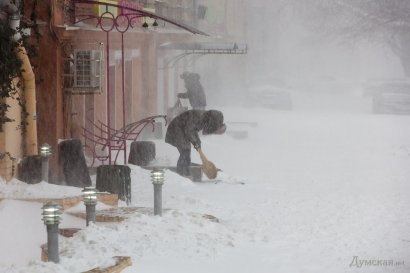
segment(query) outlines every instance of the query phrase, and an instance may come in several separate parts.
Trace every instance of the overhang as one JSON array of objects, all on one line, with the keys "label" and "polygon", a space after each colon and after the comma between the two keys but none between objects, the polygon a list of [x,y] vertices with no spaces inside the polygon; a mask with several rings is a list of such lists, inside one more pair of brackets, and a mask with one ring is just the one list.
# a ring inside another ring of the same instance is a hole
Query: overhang
[{"label": "overhang", "polygon": [[242,43],[230,42],[189,42],[179,43],[171,42],[169,43],[165,43],[160,45],[159,49],[168,50],[181,50],[188,54],[247,54],[247,44]]},{"label": "overhang", "polygon": [[[138,7],[131,7],[114,2],[110,2],[106,0],[97,1],[95,0],[73,0],[74,5],[79,4],[85,4],[92,5],[95,7],[102,7],[102,14],[98,15],[88,13],[84,14],[76,14],[77,17],[81,18],[74,23],[76,23],[84,21],[90,19],[98,19],[98,25],[104,30],[108,32],[115,28],[119,29],[120,25],[119,21],[126,21],[127,25],[125,30],[121,30],[120,32],[125,32],[128,28],[133,26],[133,21],[138,18],[147,17],[158,20],[161,20],[168,23],[192,33],[206,36],[210,36],[208,34],[200,30],[182,22],[160,15],[144,10]],[[111,28],[103,27],[101,23],[103,18],[112,20],[112,24]],[[118,9],[118,14],[114,14],[110,9],[111,8]]]},{"label": "overhang", "polygon": [[160,50],[168,50],[181,51],[183,52],[176,55],[166,62],[164,69],[166,67],[172,66],[180,60],[188,56],[202,56],[214,54],[247,54],[247,44],[242,43],[230,42],[169,42],[161,45],[159,47]]}]

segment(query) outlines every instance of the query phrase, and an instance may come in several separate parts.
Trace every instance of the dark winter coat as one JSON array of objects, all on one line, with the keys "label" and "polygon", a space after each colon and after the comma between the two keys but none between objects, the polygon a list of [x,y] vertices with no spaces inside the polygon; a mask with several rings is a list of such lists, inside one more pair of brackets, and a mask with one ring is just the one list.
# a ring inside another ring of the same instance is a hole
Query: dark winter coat
[{"label": "dark winter coat", "polygon": [[181,75],[182,80],[183,78],[184,80],[187,91],[186,93],[181,93],[179,97],[182,98],[188,98],[191,105],[193,109],[195,109],[200,108],[205,109],[206,105],[206,96],[202,86],[199,80],[199,74],[186,72]]},{"label": "dark winter coat", "polygon": [[222,112],[215,110],[204,111],[200,110],[188,110],[179,115],[171,121],[168,126],[165,138],[165,142],[170,144],[176,147],[190,147],[191,144],[200,147],[201,143],[198,133],[202,130],[202,134],[211,134],[215,132],[224,125],[223,116]]}]

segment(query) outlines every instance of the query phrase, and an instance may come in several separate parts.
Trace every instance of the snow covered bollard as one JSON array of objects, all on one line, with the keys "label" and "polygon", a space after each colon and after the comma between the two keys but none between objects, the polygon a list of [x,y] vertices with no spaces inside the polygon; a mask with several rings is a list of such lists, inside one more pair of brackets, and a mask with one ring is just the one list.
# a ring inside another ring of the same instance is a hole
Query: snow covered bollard
[{"label": "snow covered bollard", "polygon": [[162,216],[162,188],[164,181],[164,176],[165,172],[163,168],[154,168],[151,172],[151,180],[153,184],[154,188],[154,215],[158,215]]},{"label": "snow covered bollard", "polygon": [[91,222],[96,223],[96,212],[97,196],[97,192],[95,188],[93,187],[84,187],[83,192],[82,190],[83,196],[83,201],[86,207],[86,226],[88,226],[90,221]]},{"label": "snow covered bollard", "polygon": [[61,218],[61,213],[59,205],[53,202],[47,202],[42,208],[43,212],[42,214],[43,218],[42,219],[44,223],[47,227],[47,251],[48,261],[51,261],[55,263],[59,262],[59,250],[58,242],[59,230],[58,226],[60,222]]},{"label": "snow covered bollard", "polygon": [[41,145],[40,149],[40,153],[42,161],[41,167],[42,173],[41,171],[43,181],[48,182],[49,174],[49,156],[52,154],[50,145],[46,143],[45,143]]}]

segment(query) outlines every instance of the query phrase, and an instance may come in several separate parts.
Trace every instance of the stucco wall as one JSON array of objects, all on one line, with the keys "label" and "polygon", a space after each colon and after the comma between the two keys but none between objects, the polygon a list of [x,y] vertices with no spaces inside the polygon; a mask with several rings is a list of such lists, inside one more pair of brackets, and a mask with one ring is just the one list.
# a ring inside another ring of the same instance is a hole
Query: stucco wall
[{"label": "stucco wall", "polygon": [[18,160],[22,158],[22,132],[20,124],[21,122],[21,108],[19,105],[17,100],[8,97],[5,101],[10,106],[7,112],[7,115],[9,118],[14,120],[3,125],[3,132],[0,133],[0,152],[8,152],[13,157],[17,159],[14,163],[6,156],[4,159],[0,160],[0,176],[9,181],[13,176],[13,166]]}]

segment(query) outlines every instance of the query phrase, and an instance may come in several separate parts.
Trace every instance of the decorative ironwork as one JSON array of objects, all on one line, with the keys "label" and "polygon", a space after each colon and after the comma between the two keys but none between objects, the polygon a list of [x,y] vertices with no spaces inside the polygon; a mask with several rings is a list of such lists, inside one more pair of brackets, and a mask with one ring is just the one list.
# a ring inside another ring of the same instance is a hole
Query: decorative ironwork
[{"label": "decorative ironwork", "polygon": [[[111,2],[96,1],[90,0],[73,0],[75,5],[84,4],[99,6],[101,10],[106,10],[98,14],[75,14],[75,19],[74,24],[90,20],[96,21],[95,27],[100,27],[104,32],[109,32],[115,29],[124,34],[129,28],[133,28],[137,22],[140,23],[139,18],[146,17],[156,20],[161,20],[170,24],[178,27],[194,34],[209,35],[197,29],[183,23],[175,21],[169,18],[146,11],[141,8],[131,7],[119,4],[115,4]],[[117,8],[117,15],[112,10],[112,8]]]},{"label": "decorative ironwork", "polygon": [[[154,124],[159,119],[163,119],[166,126],[167,120],[165,115],[158,115],[154,116],[148,117],[136,122],[131,123],[122,128],[117,130],[100,121],[96,124],[86,116],[87,121],[92,125],[91,129],[83,128],[84,146],[86,150],[91,152],[92,160],[90,167],[94,166],[95,160],[99,160],[103,165],[106,162],[110,162],[111,151],[116,151],[113,163],[115,165],[121,152],[123,152],[124,158],[124,165],[126,162],[126,149],[127,141],[135,141],[146,127],[150,125],[152,126],[152,132],[155,128]],[[93,109],[89,109],[87,112],[93,111]]]},{"label": "decorative ironwork", "polygon": [[176,43],[177,44],[166,44],[160,47],[163,49],[174,50],[183,50],[183,52],[171,58],[165,65],[162,69],[172,67],[180,60],[186,57],[190,56],[194,56],[195,60],[206,55],[217,54],[247,54],[247,44],[229,43],[184,43],[180,44]]}]

